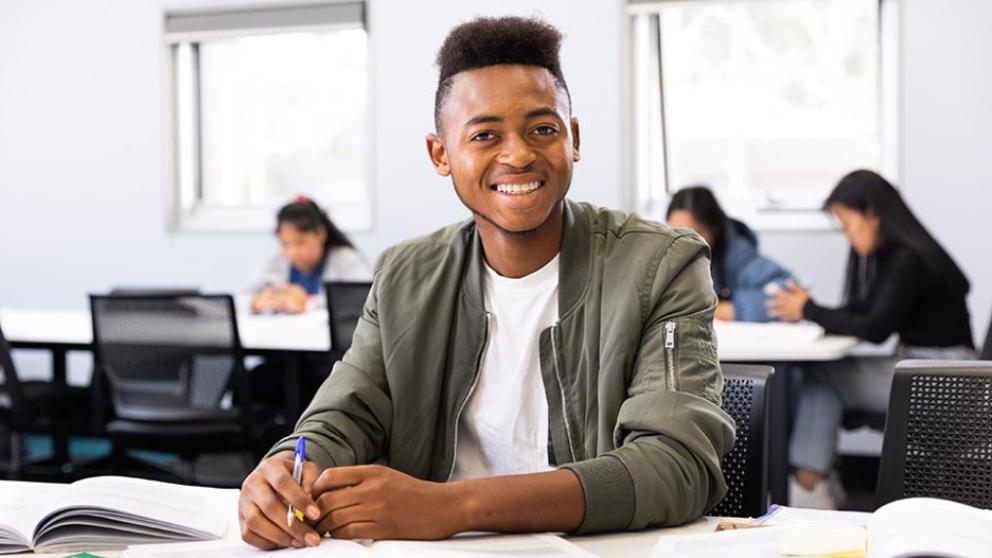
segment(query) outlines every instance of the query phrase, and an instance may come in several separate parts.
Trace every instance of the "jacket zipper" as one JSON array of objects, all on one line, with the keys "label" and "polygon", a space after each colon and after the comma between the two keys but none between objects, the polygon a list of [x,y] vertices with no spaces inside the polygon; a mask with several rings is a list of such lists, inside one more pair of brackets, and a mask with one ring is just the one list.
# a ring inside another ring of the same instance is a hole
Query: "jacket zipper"
[{"label": "jacket zipper", "polygon": [[473,394],[479,378],[483,358],[488,346],[489,338],[490,312],[485,312],[484,339],[483,345],[478,355],[473,380],[468,392],[462,401],[455,416],[453,441],[451,462],[447,478],[449,482],[454,471],[457,453],[458,433],[458,428],[461,416],[465,407]]},{"label": "jacket zipper", "polygon": [[566,407],[566,399],[559,364],[556,336],[558,324],[557,323],[552,326],[551,333],[552,357],[552,362],[555,375],[558,383],[561,400],[561,409],[569,451],[572,461],[575,462],[576,458],[573,446],[573,440],[570,426],[567,418]]},{"label": "jacket zipper", "polygon": [[673,391],[677,390],[676,382],[675,359],[674,353],[676,340],[675,335],[676,323],[673,321],[668,321],[665,325],[665,332],[666,332],[664,345],[665,349],[666,379],[669,391]]}]

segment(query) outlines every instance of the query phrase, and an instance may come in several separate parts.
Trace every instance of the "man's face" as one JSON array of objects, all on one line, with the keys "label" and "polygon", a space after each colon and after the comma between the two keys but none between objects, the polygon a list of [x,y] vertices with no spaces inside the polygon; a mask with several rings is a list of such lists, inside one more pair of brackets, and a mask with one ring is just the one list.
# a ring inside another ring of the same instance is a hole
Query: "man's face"
[{"label": "man's face", "polygon": [[537,231],[553,216],[561,211],[561,203],[570,185],[573,164],[579,160],[579,133],[577,120],[570,117],[569,101],[564,90],[557,86],[551,73],[542,67],[519,65],[498,65],[461,72],[455,76],[440,115],[440,131],[427,137],[428,149],[438,174],[452,177],[457,195],[474,214],[506,233],[519,234]]}]

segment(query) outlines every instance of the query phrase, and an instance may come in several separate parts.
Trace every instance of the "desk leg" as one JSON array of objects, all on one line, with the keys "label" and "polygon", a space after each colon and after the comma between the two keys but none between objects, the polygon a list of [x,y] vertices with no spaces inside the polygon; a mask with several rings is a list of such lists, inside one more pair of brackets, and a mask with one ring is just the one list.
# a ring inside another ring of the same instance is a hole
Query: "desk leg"
[{"label": "desk leg", "polygon": [[67,351],[63,348],[52,348],[52,383],[54,384],[63,386],[67,384]]},{"label": "desk leg", "polygon": [[771,405],[769,450],[770,456],[768,467],[769,481],[769,493],[773,504],[788,505],[788,477],[789,473],[788,454],[789,423],[788,400],[789,367],[788,363],[775,363],[776,371],[773,376],[770,388]]},{"label": "desk leg", "polygon": [[295,353],[288,353],[285,358],[285,379],[284,410],[285,418],[291,431],[302,411],[300,399],[302,366],[300,354]]}]

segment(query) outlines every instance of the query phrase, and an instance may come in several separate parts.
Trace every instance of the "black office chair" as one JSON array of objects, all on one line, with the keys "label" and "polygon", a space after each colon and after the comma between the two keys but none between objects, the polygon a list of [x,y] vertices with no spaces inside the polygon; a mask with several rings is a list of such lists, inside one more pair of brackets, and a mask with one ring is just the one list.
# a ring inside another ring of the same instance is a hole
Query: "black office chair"
[{"label": "black office chair", "polygon": [[992,361],[943,361],[909,360],[897,364],[891,392],[877,491],[878,506],[906,497],[931,497],[947,499],[981,508],[992,508]]},{"label": "black office chair", "polygon": [[734,517],[755,517],[765,514],[768,506],[768,442],[770,406],[771,400],[767,395],[775,368],[768,366],[729,364],[723,364],[724,385],[722,407],[736,422],[736,439],[734,447],[723,459],[722,469],[729,488],[727,494],[708,514],[713,516]]},{"label": "black office chair", "polygon": [[323,283],[326,296],[331,342],[331,350],[334,361],[339,360],[351,345],[353,334],[363,310],[371,288],[371,282],[344,282],[333,281]]},{"label": "black office chair", "polygon": [[162,295],[104,296],[90,295],[93,326],[94,350],[98,370],[107,385],[114,415],[105,428],[113,448],[111,466],[120,473],[134,473],[128,467],[137,467],[139,474],[156,478],[172,478],[171,474],[152,464],[126,459],[125,452],[130,449],[156,450],[178,454],[182,465],[178,477],[185,482],[193,481],[193,463],[200,454],[247,451],[257,458],[263,453],[263,417],[256,417],[250,386],[244,367],[233,299],[228,295]]},{"label": "black office chair", "polygon": [[[90,397],[86,388],[61,385],[47,381],[21,381],[15,367],[8,342],[0,329],[0,420],[9,434],[10,452],[10,464],[4,468],[14,477],[29,477],[60,474],[70,472],[73,466],[70,459],[69,446],[69,435],[74,430],[72,426],[85,419]],[[21,434],[36,433],[51,435],[53,445],[53,455],[51,459],[29,463],[23,462]]]}]

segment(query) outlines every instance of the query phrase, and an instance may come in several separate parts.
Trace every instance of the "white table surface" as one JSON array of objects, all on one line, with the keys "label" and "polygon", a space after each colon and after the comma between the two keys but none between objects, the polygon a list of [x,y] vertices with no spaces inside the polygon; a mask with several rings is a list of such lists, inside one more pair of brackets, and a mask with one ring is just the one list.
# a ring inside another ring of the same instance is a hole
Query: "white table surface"
[{"label": "white table surface", "polygon": [[[598,557],[607,558],[648,558],[660,538],[667,536],[700,533],[714,532],[719,518],[705,517],[684,526],[664,529],[652,529],[636,532],[626,532],[574,537],[566,537],[570,542]],[[8,554],[3,556],[20,556],[40,558],[61,558],[68,553],[26,553]],[[120,550],[96,550],[91,553],[108,558],[118,557],[124,552]],[[236,536],[236,530],[227,536]]]},{"label": "white table surface", "polygon": [[[242,345],[246,350],[330,351],[328,318],[325,310],[314,310],[300,315],[257,315],[246,312],[238,312],[238,326]],[[92,324],[88,310],[58,310],[0,309],[0,325],[6,338],[12,343],[21,342],[75,344],[92,344]]]},{"label": "white table surface", "polygon": [[[824,335],[808,324],[717,322],[715,326],[720,360],[738,362],[824,361],[841,359],[858,343],[855,337]],[[329,351],[330,345],[326,310],[315,310],[301,315],[258,315],[239,311],[238,322],[243,347],[248,350]],[[92,340],[92,328],[89,312],[85,310],[57,310],[1,309],[0,314],[0,325],[9,342],[24,342],[76,344],[89,344]]]}]

